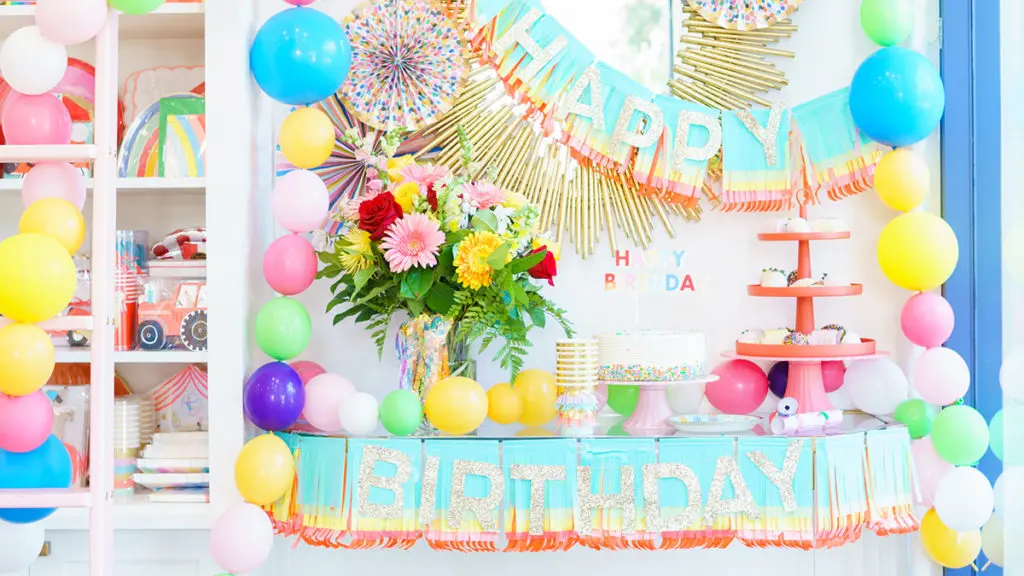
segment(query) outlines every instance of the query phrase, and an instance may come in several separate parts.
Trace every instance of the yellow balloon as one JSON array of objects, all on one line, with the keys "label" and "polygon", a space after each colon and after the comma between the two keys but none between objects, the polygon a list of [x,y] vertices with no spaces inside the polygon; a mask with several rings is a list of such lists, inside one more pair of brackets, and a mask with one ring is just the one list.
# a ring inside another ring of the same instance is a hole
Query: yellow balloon
[{"label": "yellow balloon", "polygon": [[962,568],[971,564],[977,557],[981,550],[982,539],[980,530],[975,530],[964,532],[957,532],[949,528],[942,523],[934,509],[930,509],[923,518],[921,523],[920,534],[925,551],[937,563],[948,568]]},{"label": "yellow balloon", "polygon": [[70,254],[74,254],[83,245],[86,227],[84,218],[79,210],[73,204],[61,198],[51,197],[37,200],[26,209],[19,222],[19,232],[39,234],[51,237],[59,242]]},{"label": "yellow balloon", "polygon": [[523,409],[522,401],[519,395],[514,391],[509,383],[501,383],[494,386],[487,392],[488,404],[488,417],[493,421],[499,424],[505,425],[514,423],[521,417]]},{"label": "yellow balloon", "polygon": [[485,421],[488,411],[488,396],[477,382],[465,377],[449,377],[438,382],[429,388],[425,400],[425,413],[431,424],[443,432],[454,435],[466,434],[478,428]]},{"label": "yellow balloon", "polygon": [[952,274],[958,259],[958,245],[956,237],[950,226],[938,216],[925,212],[911,212],[896,217],[884,227],[878,239],[877,254],[880,267],[889,280],[900,287],[913,291],[927,291],[941,286]]},{"label": "yellow balloon", "polygon": [[53,372],[55,364],[55,352],[51,337],[42,329],[32,324],[11,324],[0,328],[0,393],[12,396],[24,396],[34,393],[47,383]]},{"label": "yellow balloon", "polygon": [[518,422],[529,427],[542,426],[550,422],[556,415],[557,386],[555,376],[547,371],[536,369],[531,369],[520,372],[514,383],[514,389],[522,400],[523,410]]},{"label": "yellow balloon", "polygon": [[896,210],[907,212],[919,206],[927,196],[930,185],[930,174],[927,165],[923,159],[908,148],[899,148],[886,154],[876,167],[874,174],[874,188],[880,199],[887,205]]},{"label": "yellow balloon", "polygon": [[538,427],[528,427],[518,431],[514,436],[523,438],[528,437],[555,437],[554,433],[548,430]]},{"label": "yellow balloon", "polygon": [[0,241],[0,314],[16,322],[35,323],[54,317],[66,308],[74,294],[77,282],[77,272],[73,259],[60,243],[48,236],[37,234],[19,234]]},{"label": "yellow balloon", "polygon": [[335,141],[335,133],[333,124],[328,116],[318,108],[304,107],[295,110],[286,117],[281,129],[279,141],[282,152],[289,161],[298,168],[308,169],[320,166],[326,162],[334,149]]},{"label": "yellow balloon", "polygon": [[294,458],[287,444],[280,438],[271,434],[264,434],[251,439],[243,448],[235,464],[235,479],[237,488],[244,499],[255,505],[266,506],[279,500],[291,489],[295,474]]}]

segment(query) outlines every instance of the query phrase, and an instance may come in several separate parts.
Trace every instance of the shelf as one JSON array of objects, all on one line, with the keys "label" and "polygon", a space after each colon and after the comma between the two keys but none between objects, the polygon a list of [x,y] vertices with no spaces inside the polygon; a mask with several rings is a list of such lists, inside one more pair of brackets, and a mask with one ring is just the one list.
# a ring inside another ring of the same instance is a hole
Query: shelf
[{"label": "shelf", "polygon": [[849,239],[851,235],[850,231],[842,231],[840,232],[821,232],[799,233],[775,232],[777,233],[762,233],[758,234],[758,239],[762,241],[806,241],[829,240],[842,240]]},{"label": "shelf", "polygon": [[[169,350],[161,351],[151,351],[133,350],[131,351],[117,351],[113,353],[114,362],[118,364],[172,364],[179,363],[183,364],[204,363],[208,362],[208,351],[200,351]],[[91,359],[91,351],[86,348],[79,348],[57,347],[56,352],[56,359],[58,363],[88,363]]]},{"label": "shelf", "polygon": [[854,296],[862,294],[864,287],[860,284],[853,284],[845,286],[790,287],[765,287],[758,285],[748,285],[747,291],[749,295],[760,297],[794,297],[798,298],[817,297],[835,297]]},{"label": "shelf", "polygon": [[[40,327],[47,331],[57,332],[70,331],[88,331],[93,329],[93,316],[65,316],[63,317],[58,317],[36,324]],[[0,327],[4,326],[11,323],[9,319],[0,317]]]},{"label": "shelf", "polygon": [[[205,34],[205,3],[166,3],[155,11],[146,15],[120,15],[119,31],[121,40],[142,39],[203,39]],[[34,24],[35,6],[0,6],[0,39],[4,39],[19,28]]]},{"label": "shelf", "polygon": [[[201,195],[206,193],[206,178],[117,178],[117,191],[119,196],[171,193],[194,195]],[[23,178],[0,179],[0,192],[21,192]],[[94,181],[90,178],[86,180],[87,188],[91,193]]]},{"label": "shelf", "polygon": [[[209,503],[160,503],[148,501],[146,494],[138,494],[132,497],[121,499],[115,498],[111,507],[111,519],[115,530],[205,530],[211,527],[211,508]],[[89,509],[60,509],[43,521],[47,530],[88,530],[89,516]]]},{"label": "shelf", "polygon": [[6,163],[23,162],[61,161],[66,162],[85,162],[94,160],[97,155],[97,147],[93,145],[72,145],[0,145],[0,162]]},{"label": "shelf", "polygon": [[858,344],[812,345],[762,344],[736,342],[736,353],[723,353],[725,357],[745,359],[772,359],[780,361],[799,361],[808,362],[851,359],[863,359],[877,357],[875,340],[865,338]]},{"label": "shelf", "polygon": [[0,508],[42,508],[65,507],[86,508],[90,505],[92,498],[91,494],[87,488],[73,488],[69,489],[42,489],[20,490],[0,490]]}]

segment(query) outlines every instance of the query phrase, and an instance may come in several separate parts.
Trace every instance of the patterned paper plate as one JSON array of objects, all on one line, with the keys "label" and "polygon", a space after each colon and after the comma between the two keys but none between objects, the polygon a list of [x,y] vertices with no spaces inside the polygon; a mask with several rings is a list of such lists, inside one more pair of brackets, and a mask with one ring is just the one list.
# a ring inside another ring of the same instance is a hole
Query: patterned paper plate
[{"label": "patterned paper plate", "polygon": [[763,421],[761,417],[751,416],[720,414],[693,414],[687,415],[673,416],[666,421],[682,433],[718,433],[725,434],[745,432],[751,430]]},{"label": "patterned paper plate", "polygon": [[689,0],[690,5],[694,7],[701,15],[705,19],[714,24],[724,28],[739,30],[755,30],[769,27],[778,21],[786,19],[790,14],[798,8],[803,0]]}]

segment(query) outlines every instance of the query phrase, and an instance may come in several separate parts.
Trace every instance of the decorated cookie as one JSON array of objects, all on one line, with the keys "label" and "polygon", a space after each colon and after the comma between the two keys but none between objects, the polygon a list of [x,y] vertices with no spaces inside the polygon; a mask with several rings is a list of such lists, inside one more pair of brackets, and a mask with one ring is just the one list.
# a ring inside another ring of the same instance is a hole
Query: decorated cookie
[{"label": "decorated cookie", "polygon": [[792,285],[798,280],[799,280],[798,274],[799,273],[795,270],[789,273],[787,277],[787,284],[791,286]]},{"label": "decorated cookie", "polygon": [[811,232],[811,227],[805,219],[797,217],[798,218],[791,218],[787,221],[786,228],[786,232],[793,233],[806,233]]},{"label": "decorated cookie", "polygon": [[802,278],[790,283],[790,287],[808,287],[816,285],[816,280],[809,278]]},{"label": "decorated cookie", "polygon": [[739,335],[738,342],[742,343],[757,344],[763,343],[764,335],[764,331],[758,328],[745,330]]},{"label": "decorated cookie", "polygon": [[860,344],[862,341],[858,334],[851,331],[846,331],[841,340],[841,344]]},{"label": "decorated cookie", "polygon": [[810,344],[807,335],[799,332],[791,332],[785,336],[782,343],[786,345],[805,345]]},{"label": "decorated cookie", "polygon": [[761,271],[760,284],[763,287],[784,287],[788,285],[786,277],[782,270],[775,268],[767,268]]}]

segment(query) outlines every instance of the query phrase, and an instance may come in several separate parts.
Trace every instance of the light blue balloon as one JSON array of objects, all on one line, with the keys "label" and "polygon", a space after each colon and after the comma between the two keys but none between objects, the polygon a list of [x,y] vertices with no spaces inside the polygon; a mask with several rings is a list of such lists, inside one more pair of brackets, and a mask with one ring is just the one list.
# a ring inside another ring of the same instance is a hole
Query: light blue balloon
[{"label": "light blue balloon", "polygon": [[297,7],[282,11],[270,18],[258,31],[250,51],[250,67],[257,82],[263,91],[274,100],[291,105],[304,105],[318,102],[332,95],[340,89],[350,69],[352,50],[344,31],[339,24],[329,16],[315,9]]},{"label": "light blue balloon", "polygon": [[880,49],[864,61],[857,70],[851,83],[849,96],[851,112],[855,123],[862,133],[873,140],[891,146],[907,146],[924,139],[936,129],[944,112],[945,96],[942,81],[936,69],[926,57],[912,50],[895,46]]},{"label": "light blue balloon", "polygon": [[1004,431],[1003,424],[1004,414],[1002,409],[995,414],[990,422],[990,448],[993,453],[999,460],[1003,460],[1004,456],[1004,446],[1003,437]]},{"label": "light blue balloon", "polygon": [[[55,435],[51,435],[39,448],[27,453],[14,453],[0,449],[0,489],[26,489],[49,488],[57,489],[70,487],[73,473],[70,455],[61,441]],[[39,521],[51,515],[56,509],[20,509],[0,509],[0,519],[9,523],[24,524]]]}]

